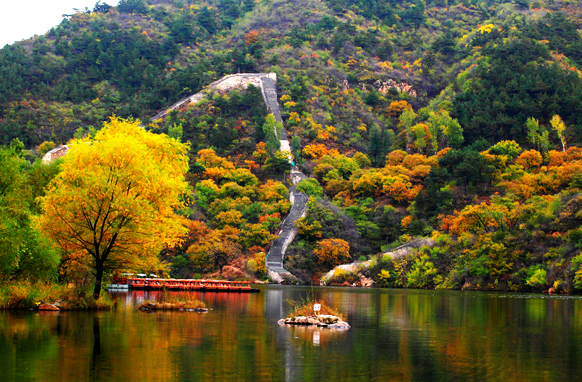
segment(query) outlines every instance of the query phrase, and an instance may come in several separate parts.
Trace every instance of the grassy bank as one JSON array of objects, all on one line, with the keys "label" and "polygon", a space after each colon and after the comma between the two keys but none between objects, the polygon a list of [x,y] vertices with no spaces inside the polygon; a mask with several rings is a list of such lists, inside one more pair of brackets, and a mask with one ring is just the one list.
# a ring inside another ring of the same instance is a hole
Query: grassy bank
[{"label": "grassy bank", "polygon": [[115,304],[107,293],[102,293],[100,299],[95,301],[89,291],[77,288],[70,288],[66,285],[61,284],[24,281],[20,282],[0,285],[0,309],[36,309],[44,303],[53,304],[61,310],[106,310],[111,308]]}]

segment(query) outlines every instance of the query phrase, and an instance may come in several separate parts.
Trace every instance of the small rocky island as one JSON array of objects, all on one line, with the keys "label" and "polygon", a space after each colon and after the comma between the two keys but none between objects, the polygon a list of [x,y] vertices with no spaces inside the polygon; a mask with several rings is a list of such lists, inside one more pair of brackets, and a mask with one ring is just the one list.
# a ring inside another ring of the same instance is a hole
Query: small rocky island
[{"label": "small rocky island", "polygon": [[325,304],[327,303],[308,300],[300,303],[290,301],[293,308],[290,312],[288,317],[278,321],[278,325],[300,325],[342,329],[349,329],[350,325],[344,320],[343,315],[339,313],[334,309]]},{"label": "small rocky island", "polygon": [[160,301],[146,300],[139,305],[138,309],[142,311],[156,311],[163,310],[161,311],[176,310],[181,311],[204,312],[209,312],[204,303],[189,296],[179,296],[175,297],[163,296]]},{"label": "small rocky island", "polygon": [[334,328],[341,329],[349,329],[350,325],[337,316],[331,315],[317,315],[315,316],[306,316],[290,317],[277,321],[281,325],[314,325],[320,327]]}]

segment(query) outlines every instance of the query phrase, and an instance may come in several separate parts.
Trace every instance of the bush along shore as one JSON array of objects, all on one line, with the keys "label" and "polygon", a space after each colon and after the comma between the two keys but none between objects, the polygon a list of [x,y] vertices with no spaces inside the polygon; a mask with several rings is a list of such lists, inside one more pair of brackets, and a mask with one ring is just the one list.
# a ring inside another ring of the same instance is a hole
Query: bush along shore
[{"label": "bush along shore", "polygon": [[93,310],[107,310],[112,308],[116,302],[107,294],[102,295],[96,301],[86,288],[79,287],[71,288],[66,285],[50,283],[33,283],[29,281],[23,281],[18,283],[8,284],[0,286],[0,309],[27,310],[52,311]]},{"label": "bush along shore", "polygon": [[169,296],[165,293],[160,300],[161,301],[146,300],[141,303],[138,308],[142,311],[152,311],[161,310],[165,311],[170,310],[204,312],[208,312],[205,303],[188,295],[184,296]]},{"label": "bush along shore", "polygon": [[284,325],[307,325],[330,328],[345,329],[349,329],[350,325],[344,320],[344,316],[324,302],[319,302],[315,300],[310,299],[299,302],[291,301],[290,302],[293,307],[287,318],[279,320],[277,324]]}]

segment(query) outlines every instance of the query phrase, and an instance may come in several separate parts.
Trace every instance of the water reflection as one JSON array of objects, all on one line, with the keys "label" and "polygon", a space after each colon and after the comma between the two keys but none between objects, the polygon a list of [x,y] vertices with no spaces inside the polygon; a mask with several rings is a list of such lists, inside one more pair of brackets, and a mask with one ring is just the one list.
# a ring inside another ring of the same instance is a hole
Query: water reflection
[{"label": "water reflection", "polygon": [[[259,294],[185,292],[205,301],[211,310],[206,314],[187,312],[140,312],[135,308],[142,300],[159,298],[160,292],[118,292],[114,296],[120,301],[113,312],[68,312],[64,313],[0,312],[0,375],[3,381],[77,381],[82,380],[105,381],[199,381],[262,380],[314,381],[318,380],[447,381],[455,380],[554,381],[577,380],[582,370],[582,335],[580,317],[581,299],[528,295],[511,295],[438,291],[358,290],[335,288],[262,287]],[[276,324],[289,308],[288,300],[305,298],[310,295],[325,299],[345,313],[352,328],[346,331],[306,327],[283,327]]]}]

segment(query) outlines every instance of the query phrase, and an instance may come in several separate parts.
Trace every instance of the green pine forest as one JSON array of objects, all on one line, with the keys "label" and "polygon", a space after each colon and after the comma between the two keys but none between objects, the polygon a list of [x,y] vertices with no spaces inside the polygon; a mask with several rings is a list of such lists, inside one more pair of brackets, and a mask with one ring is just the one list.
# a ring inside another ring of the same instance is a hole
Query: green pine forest
[{"label": "green pine forest", "polygon": [[[213,93],[195,105],[170,112],[164,120],[150,121],[152,116],[228,74],[276,72],[280,108],[297,166],[309,177],[296,187],[310,196],[308,214],[296,223],[299,233],[287,251],[285,265],[301,282],[319,284],[323,275],[339,264],[362,261],[356,272],[336,270],[328,284],[358,284],[370,278],[377,287],[462,289],[570,293],[582,293],[582,4],[577,0],[432,0],[121,0],[115,8],[99,0],[92,9],[77,10],[48,32],[0,49],[0,285],[18,282],[91,283],[96,269],[55,242],[40,225],[55,180],[65,178],[67,156],[47,165],[40,160],[49,149],[71,142],[105,142],[104,123],[140,121],[148,134],[167,135],[172,142],[183,142],[187,164],[181,209],[174,208],[182,223],[181,238],[156,249],[157,262],[135,264],[116,262],[105,266],[105,280],[117,271],[156,272],[168,277],[217,277],[268,281],[264,258],[291,206],[289,199],[289,166],[274,137],[275,120],[267,112],[259,89],[252,86],[227,93]],[[382,256],[393,248],[422,239],[426,244],[402,257]]]}]

